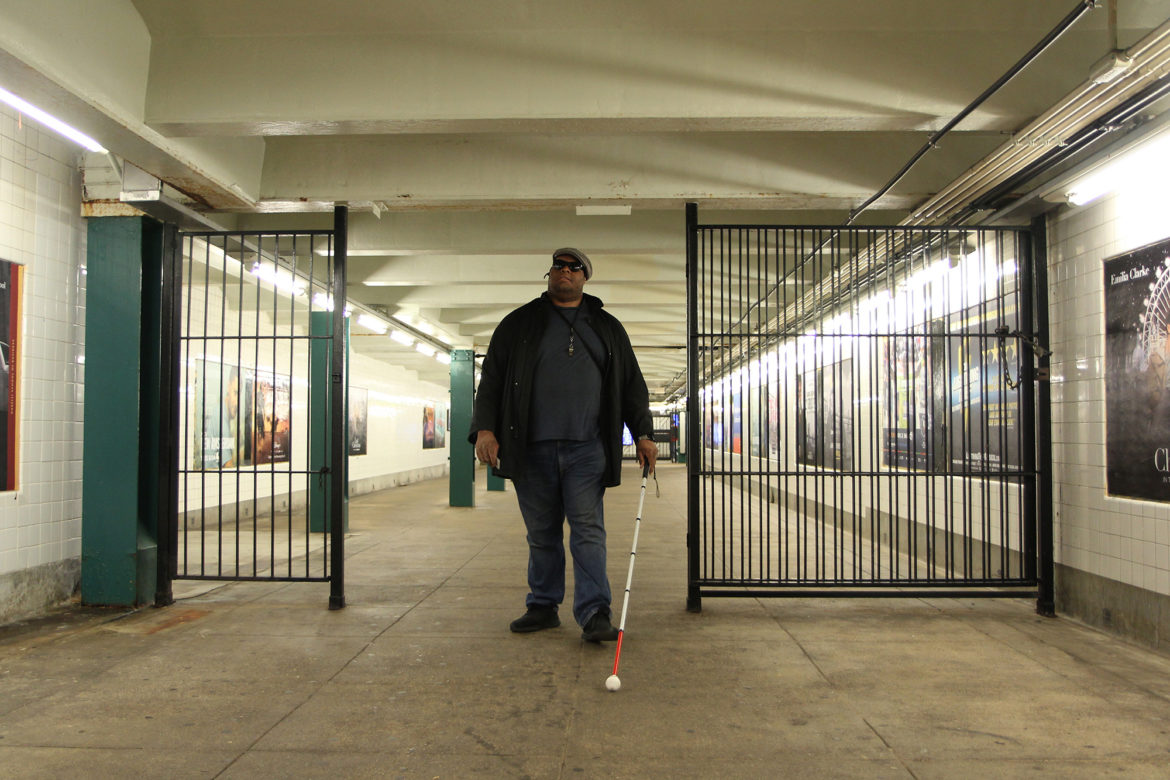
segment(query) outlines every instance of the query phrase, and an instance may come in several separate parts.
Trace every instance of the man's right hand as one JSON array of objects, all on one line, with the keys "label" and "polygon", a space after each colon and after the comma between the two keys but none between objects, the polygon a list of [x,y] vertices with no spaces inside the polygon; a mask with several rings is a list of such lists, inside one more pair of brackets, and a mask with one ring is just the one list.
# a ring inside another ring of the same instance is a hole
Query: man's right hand
[{"label": "man's right hand", "polygon": [[486,430],[481,430],[477,432],[475,448],[476,457],[481,462],[498,468],[498,460],[499,444],[493,432]]}]

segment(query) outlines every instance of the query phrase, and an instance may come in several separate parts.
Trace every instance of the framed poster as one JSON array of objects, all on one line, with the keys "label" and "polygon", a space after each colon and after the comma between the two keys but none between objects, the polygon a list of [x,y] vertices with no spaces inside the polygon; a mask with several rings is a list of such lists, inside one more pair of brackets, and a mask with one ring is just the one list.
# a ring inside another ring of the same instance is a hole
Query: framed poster
[{"label": "framed poster", "polygon": [[852,358],[846,358],[832,364],[805,372],[797,376],[796,445],[796,461],[801,464],[841,470],[853,469],[853,401]]},{"label": "framed poster", "polygon": [[19,424],[20,420],[19,365],[21,342],[21,294],[24,266],[0,259],[0,390],[2,394],[0,418],[3,445],[0,449],[0,477],[3,481],[0,491],[12,491],[18,489],[19,461]]},{"label": "framed poster", "polygon": [[742,394],[739,392],[734,392],[731,399],[730,430],[729,444],[731,452],[737,454],[742,453]]},{"label": "framed poster", "polygon": [[1012,332],[1018,328],[1014,305],[999,311],[971,307],[959,316],[959,327],[951,330],[964,336],[950,339],[948,345],[948,379],[950,399],[949,428],[951,470],[956,472],[987,471],[1018,468],[1020,464],[1019,393],[1016,388],[1021,372],[1017,338],[1000,339],[993,335],[997,328],[1005,327]]},{"label": "framed poster", "polygon": [[367,455],[368,391],[366,388],[349,387],[348,454],[352,456]]},{"label": "framed poster", "polygon": [[244,389],[241,396],[244,416],[244,433],[241,445],[243,450],[239,465],[260,465],[289,462],[291,395],[290,377],[244,369]]},{"label": "framed poster", "polygon": [[448,421],[449,410],[442,409],[436,411],[435,434],[435,448],[444,448],[446,445],[446,433],[449,426]]},{"label": "framed poster", "polygon": [[434,405],[426,405],[423,411],[423,449],[429,449],[436,448],[436,426],[435,409]]},{"label": "framed poster", "polygon": [[242,459],[243,428],[240,416],[240,395],[241,373],[239,367],[197,358],[194,362],[194,453],[192,468],[198,470],[215,470],[238,467]]},{"label": "framed poster", "polygon": [[886,340],[882,354],[882,374],[879,380],[879,396],[883,421],[882,432],[882,464],[889,467],[908,468],[922,470],[930,468],[928,448],[931,433],[934,429],[933,400],[930,391],[933,363],[927,337],[920,334],[894,335]]},{"label": "framed poster", "polygon": [[1104,261],[1105,332],[1105,397],[1107,492],[1111,495],[1166,502],[1170,500],[1170,317],[1170,239]]}]

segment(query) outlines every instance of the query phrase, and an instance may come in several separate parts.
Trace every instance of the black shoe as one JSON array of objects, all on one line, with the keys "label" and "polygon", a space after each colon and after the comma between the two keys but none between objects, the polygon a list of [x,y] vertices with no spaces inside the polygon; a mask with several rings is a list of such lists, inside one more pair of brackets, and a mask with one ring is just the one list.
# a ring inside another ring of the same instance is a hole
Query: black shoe
[{"label": "black shoe", "polygon": [[525,615],[511,622],[510,630],[515,633],[528,633],[546,629],[558,627],[560,623],[556,609],[552,607],[530,606]]},{"label": "black shoe", "polygon": [[611,624],[609,615],[599,611],[590,618],[585,625],[581,638],[586,641],[599,643],[603,641],[615,641],[618,637],[619,631]]}]

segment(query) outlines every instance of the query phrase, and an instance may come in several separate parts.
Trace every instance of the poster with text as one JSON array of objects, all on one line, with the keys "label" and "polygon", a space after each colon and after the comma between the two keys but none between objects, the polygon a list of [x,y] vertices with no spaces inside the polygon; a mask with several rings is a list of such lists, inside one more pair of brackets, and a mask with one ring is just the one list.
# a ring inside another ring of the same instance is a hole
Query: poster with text
[{"label": "poster with text", "polygon": [[18,489],[19,461],[19,364],[21,341],[21,285],[23,278],[23,266],[0,259],[0,387],[2,394],[3,411],[0,415],[0,423],[3,427],[3,447],[0,451],[0,474],[3,480],[0,490],[11,491]]},{"label": "poster with text", "polygon": [[929,391],[932,367],[928,340],[924,335],[894,335],[885,340],[882,352],[882,376],[879,381],[879,400],[883,422],[882,429],[882,465],[923,470],[929,466],[928,444],[933,426],[932,401]]},{"label": "poster with text", "polygon": [[1170,323],[1170,239],[1111,259],[1104,262],[1105,325],[1105,371],[1107,490],[1111,495],[1170,502]]},{"label": "poster with text", "polygon": [[368,390],[363,388],[349,387],[349,419],[348,423],[349,441],[349,455],[354,456],[367,455]]},{"label": "poster with text", "polygon": [[958,472],[995,471],[1018,468],[1020,464],[1019,393],[1015,386],[1020,380],[1021,370],[1018,338],[1001,339],[994,335],[997,328],[1006,328],[1010,333],[1017,330],[1015,307],[998,310],[990,308],[972,307],[959,316],[952,326],[952,331],[963,336],[948,340],[948,374],[950,401],[949,436],[951,469]]},{"label": "poster with text", "polygon": [[242,444],[243,451],[239,462],[240,466],[272,464],[289,462],[290,457],[290,418],[291,406],[290,377],[244,369],[244,388],[241,396],[244,416],[244,434]]}]

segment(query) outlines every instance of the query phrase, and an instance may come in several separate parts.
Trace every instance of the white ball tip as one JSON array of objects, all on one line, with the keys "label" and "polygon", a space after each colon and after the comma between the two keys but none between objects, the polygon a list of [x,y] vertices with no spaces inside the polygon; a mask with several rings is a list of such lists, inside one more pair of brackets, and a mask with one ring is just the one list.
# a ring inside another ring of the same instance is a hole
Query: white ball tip
[{"label": "white ball tip", "polygon": [[616,674],[608,677],[605,684],[607,690],[613,692],[618,691],[621,686],[621,682],[618,676]]}]

